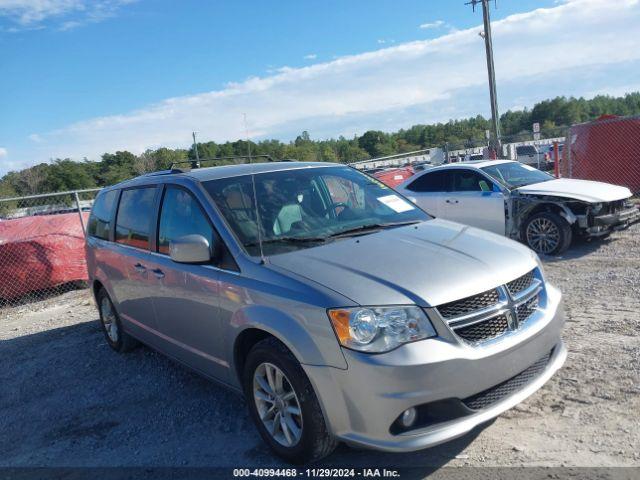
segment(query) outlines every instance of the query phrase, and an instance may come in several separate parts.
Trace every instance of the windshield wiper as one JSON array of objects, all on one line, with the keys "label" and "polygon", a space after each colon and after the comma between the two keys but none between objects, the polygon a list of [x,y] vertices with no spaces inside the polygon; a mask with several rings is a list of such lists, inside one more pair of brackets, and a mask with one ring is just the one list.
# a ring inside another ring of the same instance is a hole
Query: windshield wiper
[{"label": "windshield wiper", "polygon": [[384,229],[403,226],[416,224],[422,222],[414,220],[415,221],[395,222],[381,223],[369,224],[349,229],[334,233],[328,236],[328,238],[336,238],[345,237],[349,236],[354,235],[364,234],[377,231]]},{"label": "windshield wiper", "polygon": [[[266,239],[262,240],[262,244],[287,243],[293,244],[298,243],[324,243],[327,239],[323,237],[281,237],[277,238]],[[258,246],[260,242],[252,242],[244,244],[245,247],[249,247]]]}]

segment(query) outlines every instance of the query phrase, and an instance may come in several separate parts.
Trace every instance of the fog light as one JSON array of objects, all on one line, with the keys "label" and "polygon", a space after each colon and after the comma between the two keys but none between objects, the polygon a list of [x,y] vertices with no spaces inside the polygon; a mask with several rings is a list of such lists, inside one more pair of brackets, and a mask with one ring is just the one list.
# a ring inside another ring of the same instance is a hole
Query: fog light
[{"label": "fog light", "polygon": [[416,409],[412,407],[404,411],[401,417],[401,422],[403,426],[403,427],[407,428],[413,425],[417,417],[417,413]]}]

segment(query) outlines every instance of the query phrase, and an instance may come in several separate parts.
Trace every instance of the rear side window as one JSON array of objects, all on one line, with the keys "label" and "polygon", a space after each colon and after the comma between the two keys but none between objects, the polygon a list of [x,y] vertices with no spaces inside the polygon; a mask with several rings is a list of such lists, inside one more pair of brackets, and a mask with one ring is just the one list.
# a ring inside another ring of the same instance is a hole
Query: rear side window
[{"label": "rear side window", "polygon": [[448,172],[443,170],[441,171],[432,172],[424,174],[408,185],[406,189],[416,192],[443,192],[447,190],[447,182]]},{"label": "rear side window", "polygon": [[158,239],[158,252],[169,255],[169,245],[170,241],[186,235],[197,234],[201,235],[207,239],[212,246],[214,235],[213,229],[197,201],[190,193],[183,189],[174,187],[168,187],[165,193],[161,209]]},{"label": "rear side window", "polygon": [[111,219],[117,197],[118,190],[112,190],[97,196],[92,208],[88,223],[87,232],[91,236],[106,240],[109,240],[111,228]]},{"label": "rear side window", "polygon": [[152,221],[154,214],[154,203],[156,187],[149,187],[147,188],[138,188],[125,190],[122,192],[117,215],[116,228],[116,242],[143,249],[149,249],[149,243]]}]

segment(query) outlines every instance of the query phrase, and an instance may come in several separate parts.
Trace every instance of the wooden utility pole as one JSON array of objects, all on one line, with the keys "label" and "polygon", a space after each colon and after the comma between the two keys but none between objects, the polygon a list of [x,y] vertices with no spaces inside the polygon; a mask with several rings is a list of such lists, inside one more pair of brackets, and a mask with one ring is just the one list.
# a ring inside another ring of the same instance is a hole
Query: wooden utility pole
[{"label": "wooden utility pole", "polygon": [[493,52],[492,38],[489,0],[471,0],[466,5],[472,5],[474,11],[477,4],[482,4],[484,27],[484,34],[480,34],[485,40],[486,57],[489,83],[492,119],[492,131],[493,137],[489,144],[494,148],[497,155],[501,157],[501,143],[500,120],[498,108],[494,61]]}]

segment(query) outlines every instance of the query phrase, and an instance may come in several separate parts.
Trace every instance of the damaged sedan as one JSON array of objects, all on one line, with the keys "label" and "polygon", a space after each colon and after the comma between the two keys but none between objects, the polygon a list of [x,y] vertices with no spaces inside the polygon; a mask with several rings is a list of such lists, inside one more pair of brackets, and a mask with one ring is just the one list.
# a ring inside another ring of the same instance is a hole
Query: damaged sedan
[{"label": "damaged sedan", "polygon": [[432,215],[483,229],[520,240],[538,253],[549,255],[559,254],[566,250],[576,236],[586,238],[603,237],[615,230],[623,229],[640,219],[640,211],[631,201],[632,193],[628,188],[599,182],[571,179],[559,179],[519,162],[498,160],[461,163],[433,168],[406,181],[396,189]]}]

